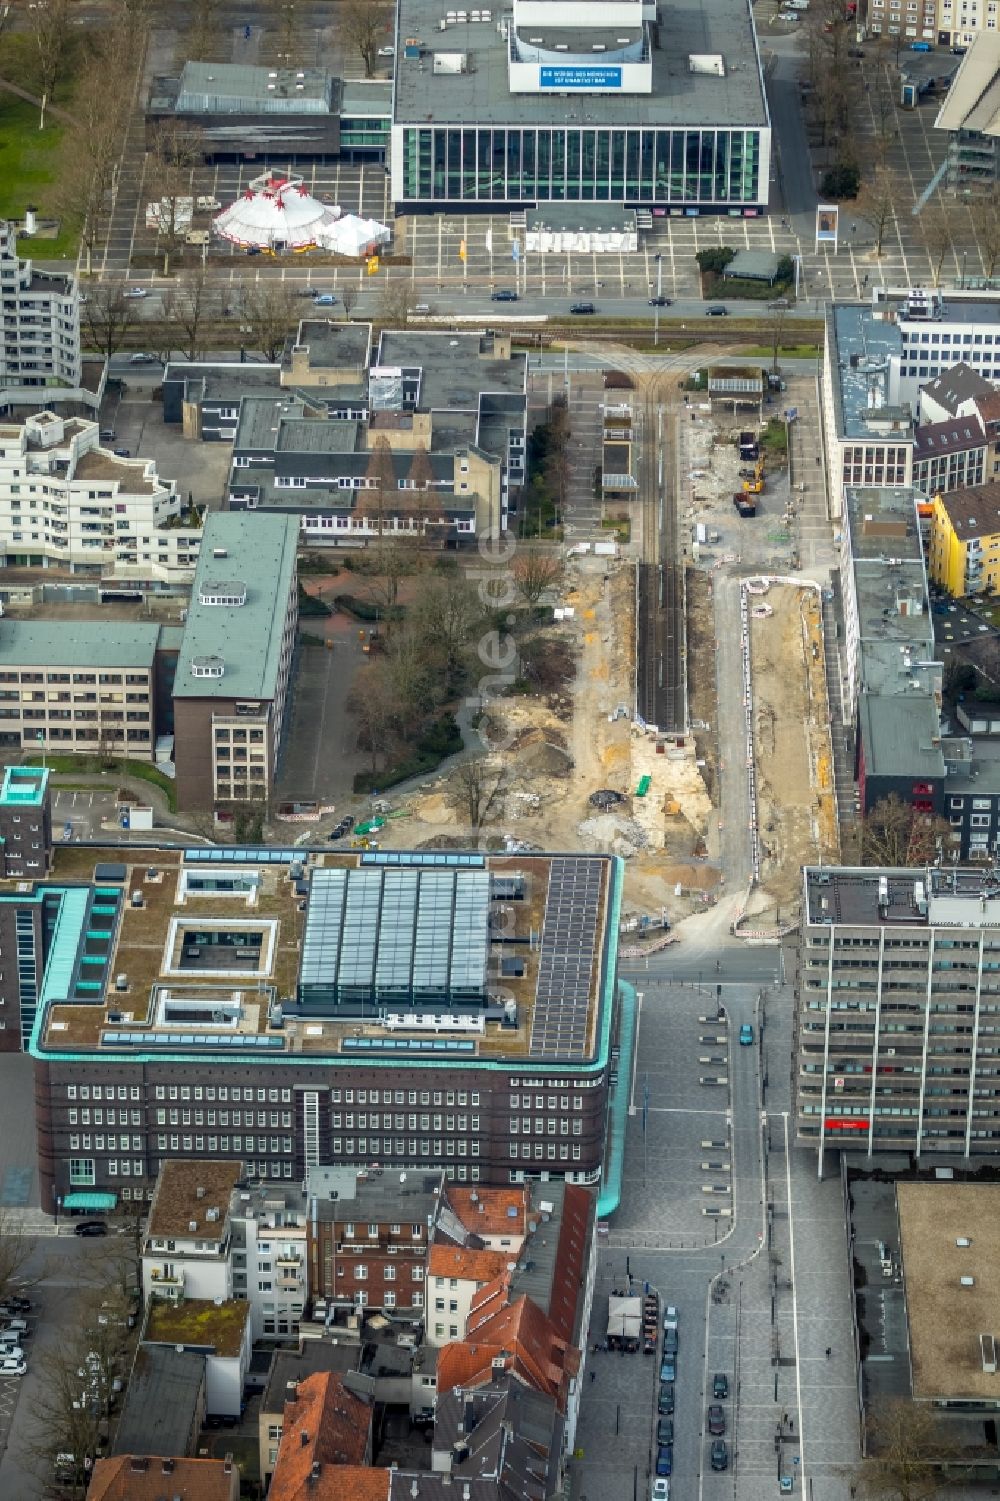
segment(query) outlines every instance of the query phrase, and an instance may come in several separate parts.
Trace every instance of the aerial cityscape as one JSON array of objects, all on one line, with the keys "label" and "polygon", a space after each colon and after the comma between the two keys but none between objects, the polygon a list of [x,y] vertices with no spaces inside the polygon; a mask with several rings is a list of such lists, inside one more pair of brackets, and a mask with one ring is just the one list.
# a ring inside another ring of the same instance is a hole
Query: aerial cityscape
[{"label": "aerial cityscape", "polygon": [[440,0],[10,0],[0,28],[0,1501],[932,1501],[989,1501],[1000,1485],[1000,40],[994,0],[516,0],[459,10]]}]

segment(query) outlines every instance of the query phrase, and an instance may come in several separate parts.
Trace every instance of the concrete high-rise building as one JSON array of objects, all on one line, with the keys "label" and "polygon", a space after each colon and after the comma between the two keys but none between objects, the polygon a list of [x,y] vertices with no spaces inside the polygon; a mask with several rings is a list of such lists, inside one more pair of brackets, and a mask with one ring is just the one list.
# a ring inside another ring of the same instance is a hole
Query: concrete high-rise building
[{"label": "concrete high-rise building", "polygon": [[0,298],[4,310],[0,325],[0,390],[3,403],[11,399],[16,388],[80,387],[82,375],[79,289],[73,276],[35,271],[30,261],[17,258],[14,228],[9,222],[0,219]]},{"label": "concrete high-rise building", "polygon": [[802,935],[797,1017],[796,1108],[799,1141],[817,1146],[821,1172],[827,1151],[909,1154],[916,1162],[995,1155],[1000,1147],[1000,885],[992,869],[807,867],[804,872]]}]

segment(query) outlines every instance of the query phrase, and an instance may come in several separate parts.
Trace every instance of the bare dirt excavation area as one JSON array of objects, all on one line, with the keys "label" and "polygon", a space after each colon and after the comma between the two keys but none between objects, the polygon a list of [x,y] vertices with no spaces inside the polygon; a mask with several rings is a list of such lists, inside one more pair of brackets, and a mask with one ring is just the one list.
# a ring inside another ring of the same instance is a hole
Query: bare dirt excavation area
[{"label": "bare dirt excavation area", "polygon": [[770,910],[784,916],[799,897],[802,864],[836,861],[839,845],[820,609],[817,589],[790,583],[772,583],[749,594],[753,748],[761,861],[759,888],[747,910],[761,913]]},{"label": "bare dirt excavation area", "polygon": [[[565,617],[551,628],[571,646],[577,667],[569,693],[558,698],[507,696],[492,702],[480,727],[488,751],[502,743],[507,777],[503,797],[480,836],[491,842],[511,841],[552,850],[614,852],[627,857],[625,913],[656,915],[667,907],[672,922],[700,906],[719,878],[704,858],[712,807],[690,738],[683,744],[668,743],[633,726],[635,642],[635,570],[630,562],[582,557],[571,560],[558,600]],[[403,801],[406,816],[391,819],[379,833],[381,843],[398,847],[445,843],[456,836],[455,783],[460,767],[429,780],[425,787]],[[610,807],[593,806],[591,796],[604,788],[622,797]]]}]

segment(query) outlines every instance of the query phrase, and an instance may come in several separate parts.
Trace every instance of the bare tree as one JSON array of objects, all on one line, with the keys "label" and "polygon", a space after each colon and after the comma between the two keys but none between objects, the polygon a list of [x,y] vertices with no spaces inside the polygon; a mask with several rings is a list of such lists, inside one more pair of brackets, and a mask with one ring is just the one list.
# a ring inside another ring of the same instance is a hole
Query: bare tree
[{"label": "bare tree", "polygon": [[779,368],[779,356],[789,309],[784,307],[776,306],[770,310],[768,322],[768,340],[772,353],[772,373],[777,375]]},{"label": "bare tree", "polygon": [[946,1483],[948,1477],[941,1466],[956,1455],[956,1447],[949,1437],[936,1410],[924,1403],[901,1397],[882,1400],[874,1407],[867,1421],[867,1455],[856,1473],[856,1488],[872,1501],[929,1501]]},{"label": "bare tree", "polygon": [[301,31],[299,7],[291,0],[264,0],[264,13],[270,17],[272,25],[274,54],[281,66],[292,67],[299,65],[301,52]]},{"label": "bare tree", "polygon": [[356,304],[359,296],[358,289],[349,285],[343,287],[341,291],[341,299],[345,315],[348,321],[350,321],[352,311]]},{"label": "bare tree", "polygon": [[240,302],[242,321],[252,346],[262,351],[269,362],[274,362],[283,348],[288,334],[297,324],[299,314],[295,296],[290,286],[271,279],[254,282],[245,280],[240,289]]},{"label": "bare tree", "polygon": [[19,1293],[42,1278],[44,1271],[32,1276],[27,1275],[27,1267],[33,1255],[33,1244],[25,1235],[20,1225],[8,1211],[0,1209],[0,1299],[14,1293]]},{"label": "bare tree", "polygon": [[356,723],[358,747],[371,755],[370,769],[373,776],[378,773],[380,756],[384,763],[392,747],[395,713],[392,688],[383,659],[370,659],[368,669],[357,678],[347,698],[347,705]]},{"label": "bare tree", "polygon": [[477,831],[502,812],[504,799],[511,786],[510,762],[501,757],[486,756],[461,763],[453,773],[446,794],[447,800],[457,816],[464,819],[470,828]]},{"label": "bare tree", "polygon": [[445,679],[441,669],[441,652],[432,648],[417,629],[404,628],[393,633],[384,661],[384,674],[392,699],[397,730],[404,741],[413,740],[430,712],[441,700]]},{"label": "bare tree", "polygon": [[564,578],[565,566],[562,558],[554,552],[547,552],[536,548],[520,551],[510,567],[515,586],[522,600],[530,606],[537,604],[544,593],[553,588],[557,588]]},{"label": "bare tree", "polygon": [[158,245],[163,257],[163,276],[169,275],[171,257],[183,242],[190,223],[189,207],[193,169],[199,153],[190,131],[175,123],[167,122],[159,126],[153,138],[148,158],[145,181],[149,184],[154,200],[159,204]]},{"label": "bare tree", "polygon": [[894,225],[898,206],[902,203],[905,189],[902,178],[888,166],[880,164],[875,169],[870,178],[862,184],[854,209],[857,216],[869,224],[874,234],[874,248],[877,258],[882,255],[886,235]]},{"label": "bare tree", "polygon": [[935,197],[922,208],[917,218],[917,226],[921,242],[929,258],[933,286],[938,287],[944,263],[950,252],[954,253],[952,233],[952,217],[954,210],[946,206],[940,199]]},{"label": "bare tree", "polygon": [[414,629],[441,664],[441,673],[447,692],[453,692],[457,688],[473,648],[486,623],[485,614],[475,589],[459,571],[443,574],[435,571],[420,589],[418,597],[408,614]]},{"label": "bare tree", "polygon": [[168,329],[172,328],[183,336],[177,341],[189,360],[195,360],[202,351],[207,324],[219,315],[219,294],[208,280],[204,269],[183,274],[165,293],[162,301],[164,322]]},{"label": "bare tree", "polygon": [[986,277],[992,278],[1000,258],[1000,188],[993,186],[985,195],[970,202],[969,210]]},{"label": "bare tree", "polygon": [[63,74],[69,55],[73,32],[70,21],[71,0],[45,0],[45,4],[37,4],[28,11],[28,27],[33,57],[33,73],[41,103],[39,130],[44,130],[46,108]]},{"label": "bare tree", "polygon": [[415,301],[414,293],[410,281],[401,280],[386,282],[380,292],[377,317],[379,322],[389,327],[405,327]]},{"label": "bare tree", "polygon": [[371,78],[376,68],[379,48],[391,34],[392,10],[376,0],[347,0],[341,10],[341,30],[347,42],[359,51],[367,78]]},{"label": "bare tree", "polygon": [[124,282],[94,282],[81,309],[82,321],[93,349],[109,360],[122,346],[135,314],[135,301],[124,297]]},{"label": "bare tree", "polygon": [[80,129],[64,133],[58,152],[54,204],[57,213],[79,229],[87,275],[92,271],[93,258],[113,189],[115,173],[126,126],[135,61],[124,48],[107,48],[90,57],[80,70],[73,108]]},{"label": "bare tree", "polygon": [[182,43],[184,56],[183,60],[209,60],[219,44],[221,28],[221,8],[219,0],[190,0],[190,25]]},{"label": "bare tree", "polygon": [[947,821],[917,809],[894,794],[877,801],[861,821],[861,865],[900,867],[923,865],[933,860],[942,849],[947,849],[951,831]]}]

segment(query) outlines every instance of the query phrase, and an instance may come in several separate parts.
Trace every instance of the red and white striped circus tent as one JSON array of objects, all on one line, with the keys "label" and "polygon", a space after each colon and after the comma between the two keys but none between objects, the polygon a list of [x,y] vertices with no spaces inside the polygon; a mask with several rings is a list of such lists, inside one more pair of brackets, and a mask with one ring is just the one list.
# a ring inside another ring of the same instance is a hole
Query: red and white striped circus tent
[{"label": "red and white striped circus tent", "polygon": [[223,238],[241,247],[255,246],[262,250],[283,249],[300,250],[329,243],[330,233],[342,214],[339,207],[323,204],[308,192],[301,178],[279,176],[266,173],[253,181],[239,199],[215,216],[214,231]]}]

